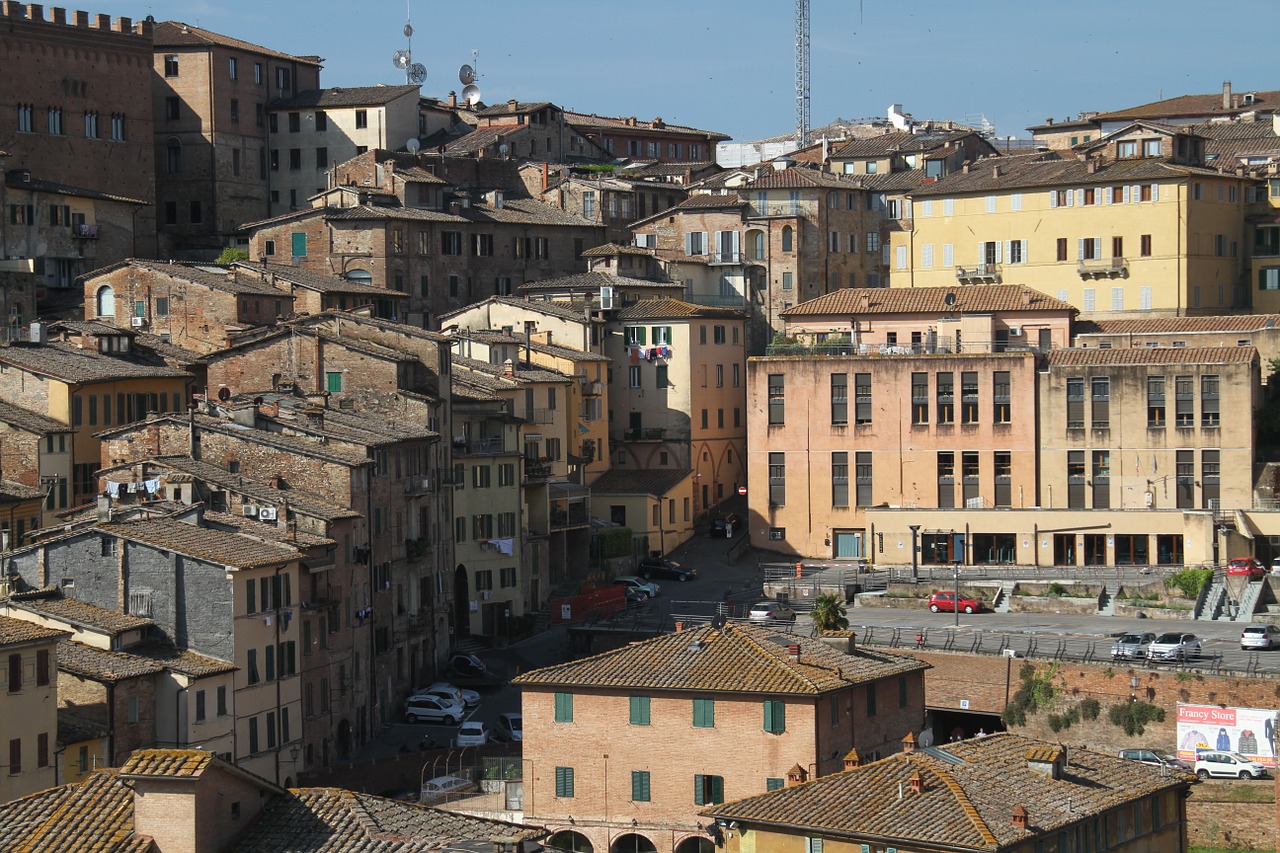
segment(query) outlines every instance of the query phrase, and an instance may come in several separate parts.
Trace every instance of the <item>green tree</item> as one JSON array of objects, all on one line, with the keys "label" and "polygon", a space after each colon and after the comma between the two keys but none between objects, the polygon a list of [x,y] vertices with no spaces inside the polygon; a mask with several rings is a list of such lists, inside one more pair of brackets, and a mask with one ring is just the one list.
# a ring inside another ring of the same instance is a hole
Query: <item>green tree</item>
[{"label": "green tree", "polygon": [[217,260],[218,264],[229,264],[236,261],[247,261],[249,258],[249,254],[246,250],[232,247],[228,247],[223,249]]},{"label": "green tree", "polygon": [[811,615],[814,628],[819,631],[843,630],[848,628],[849,622],[846,616],[845,604],[841,597],[834,594],[824,594],[817,597]]}]

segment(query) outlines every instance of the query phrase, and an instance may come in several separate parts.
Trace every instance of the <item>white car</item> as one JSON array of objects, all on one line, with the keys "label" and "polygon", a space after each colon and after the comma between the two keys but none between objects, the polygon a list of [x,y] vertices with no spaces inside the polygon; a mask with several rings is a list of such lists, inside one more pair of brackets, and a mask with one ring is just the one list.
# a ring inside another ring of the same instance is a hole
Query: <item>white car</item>
[{"label": "white car", "polygon": [[425,721],[432,722],[441,722],[447,725],[455,725],[461,720],[465,712],[463,706],[446,698],[432,695],[416,695],[408,698],[405,703],[405,717],[407,722],[412,723]]},{"label": "white car", "polygon": [[1280,640],[1280,628],[1274,625],[1250,625],[1243,629],[1240,641],[1242,650],[1255,649],[1271,650]]},{"label": "white car", "polygon": [[480,701],[480,694],[473,690],[458,687],[448,682],[435,682],[427,687],[416,690],[412,695],[432,695],[441,696],[463,705],[468,709],[476,707]]},{"label": "white car", "polygon": [[1202,751],[1197,754],[1195,764],[1195,773],[1202,779],[1213,777],[1248,779],[1259,779],[1265,777],[1267,772],[1264,766],[1236,752],[1220,751]]},{"label": "white car", "polygon": [[635,590],[643,593],[651,599],[657,596],[660,592],[660,587],[655,583],[648,581],[636,576],[619,576],[614,579],[613,583],[620,585],[627,589]]},{"label": "white car", "polygon": [[522,741],[522,714],[518,712],[508,712],[499,715],[495,728],[495,736],[501,740],[517,742]]},{"label": "white car", "polygon": [[423,783],[419,799],[420,804],[428,805],[446,800],[452,794],[456,794],[474,790],[474,782],[452,775],[436,777]]},{"label": "white car", "polygon": [[463,722],[459,728],[455,740],[455,745],[459,747],[476,747],[486,745],[489,741],[489,731],[483,722],[473,720]]},{"label": "white car", "polygon": [[1192,657],[1199,658],[1201,654],[1201,644],[1196,635],[1189,633],[1170,632],[1161,634],[1150,644],[1147,655],[1149,660],[1156,661],[1165,660],[1184,661]]},{"label": "white car", "polygon": [[749,620],[753,622],[761,622],[782,621],[795,623],[797,616],[796,612],[786,604],[778,601],[761,601],[751,607],[748,613]]}]

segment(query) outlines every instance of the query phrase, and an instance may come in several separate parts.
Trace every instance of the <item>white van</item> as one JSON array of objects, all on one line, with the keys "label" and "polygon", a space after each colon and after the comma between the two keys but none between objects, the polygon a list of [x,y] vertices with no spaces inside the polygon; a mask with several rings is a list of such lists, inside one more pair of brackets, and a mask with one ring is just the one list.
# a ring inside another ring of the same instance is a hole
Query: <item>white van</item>
[{"label": "white van", "polygon": [[435,804],[446,800],[450,795],[463,793],[476,790],[474,783],[469,780],[455,776],[447,775],[427,780],[422,786],[419,803],[425,805]]}]

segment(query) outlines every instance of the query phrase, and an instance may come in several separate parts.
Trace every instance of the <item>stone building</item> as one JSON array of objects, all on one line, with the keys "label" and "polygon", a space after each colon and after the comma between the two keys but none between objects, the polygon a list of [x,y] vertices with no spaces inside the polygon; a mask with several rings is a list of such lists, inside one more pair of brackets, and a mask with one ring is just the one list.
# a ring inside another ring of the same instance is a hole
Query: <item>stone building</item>
[{"label": "stone building", "polygon": [[6,802],[49,787],[55,783],[56,757],[53,753],[57,730],[57,686],[56,647],[70,632],[42,626],[0,615],[0,660],[8,690],[0,696],[0,740],[7,748],[4,756],[5,772],[0,775],[0,802]]}]

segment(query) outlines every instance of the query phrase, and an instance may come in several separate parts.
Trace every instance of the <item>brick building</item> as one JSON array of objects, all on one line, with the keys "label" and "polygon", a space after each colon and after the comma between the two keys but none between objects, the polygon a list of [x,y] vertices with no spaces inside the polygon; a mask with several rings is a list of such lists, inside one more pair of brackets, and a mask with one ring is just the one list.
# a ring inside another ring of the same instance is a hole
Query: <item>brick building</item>
[{"label": "brick building", "polygon": [[[5,402],[0,402],[0,463],[5,479],[39,491],[44,503],[39,514],[41,527],[52,523],[53,512],[69,508],[70,502],[72,429],[70,425]],[[14,532],[9,547],[17,545],[23,536],[26,524],[11,524],[6,527]],[[26,522],[25,516],[19,516],[15,521]]]},{"label": "brick building", "polygon": [[237,231],[244,223],[267,216],[272,172],[269,154],[276,146],[266,118],[268,102],[319,88],[320,57],[290,55],[182,22],[167,21],[154,24],[151,94],[156,168],[156,213],[161,257],[212,260],[224,247],[235,244]]},{"label": "brick building", "polygon": [[[7,258],[25,258],[42,288],[70,288],[76,276],[95,266],[153,250],[155,169],[152,144],[151,81],[152,24],[57,8],[6,1],[0,4],[4,27],[0,49],[10,60],[8,82],[11,102],[0,117],[0,134],[7,157],[0,157],[6,175],[0,187],[0,252]],[[34,317],[34,300],[18,306],[19,324]],[[4,316],[15,313],[10,304]]]},{"label": "brick building", "polygon": [[732,138],[725,134],[679,125],[666,124],[659,116],[650,121],[639,120],[635,117],[609,117],[565,111],[563,118],[566,125],[576,133],[605,151],[609,157],[645,161],[672,161],[686,163],[695,163],[714,159],[716,145]]},{"label": "brick building", "polygon": [[1002,733],[925,749],[905,748],[902,753],[869,765],[853,760],[845,771],[806,783],[706,809],[701,814],[715,819],[716,832],[729,853],[763,849],[792,853],[820,848],[838,853],[855,853],[873,848],[928,853],[944,851],[987,851],[1009,853],[1102,849],[1136,853],[1187,849],[1185,798],[1195,777],[1180,770],[1157,774],[1139,763],[1095,752]]},{"label": "brick building", "polygon": [[764,626],[733,624],[723,628],[706,626],[674,633],[584,659],[529,672],[515,679],[523,694],[526,819],[549,828],[555,845],[581,851],[629,849],[699,851],[710,842],[698,812],[703,806],[733,801],[781,786],[795,765],[818,777],[841,769],[841,757],[853,749],[869,758],[898,751],[902,738],[923,723],[923,664],[912,658],[857,648],[837,649],[820,640],[775,632]]}]

